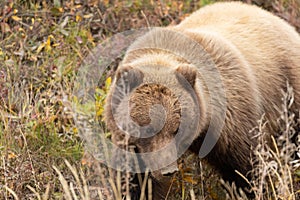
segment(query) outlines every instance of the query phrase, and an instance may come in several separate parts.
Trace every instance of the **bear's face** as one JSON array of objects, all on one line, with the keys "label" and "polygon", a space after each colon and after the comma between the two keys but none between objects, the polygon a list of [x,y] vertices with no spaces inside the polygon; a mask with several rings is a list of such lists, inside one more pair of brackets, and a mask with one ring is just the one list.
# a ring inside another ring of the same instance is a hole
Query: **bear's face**
[{"label": "bear's face", "polygon": [[[158,159],[169,160],[175,161],[169,166],[157,171],[151,173],[156,180],[161,180],[165,179],[162,175],[174,173],[177,169],[177,162],[176,164],[177,156],[176,145],[173,145],[174,149],[164,150],[165,147],[175,141],[175,137],[180,124],[181,109],[179,101],[175,94],[167,87],[157,84],[144,84],[137,88],[133,92],[129,101],[130,111],[130,116],[133,121],[141,127],[141,131],[142,137],[132,138],[133,142],[136,147],[136,153],[150,153],[162,150],[163,152]],[[154,163],[150,163],[151,166]]]},{"label": "bear's face", "polygon": [[[180,99],[185,99],[186,94],[190,92],[183,84],[182,79],[188,84],[193,86],[196,76],[196,72],[185,67],[181,67],[164,72],[156,68],[142,70],[130,67],[124,67],[117,71],[116,78],[109,98],[111,102],[109,110],[112,113],[106,117],[108,127],[112,132],[112,139],[115,144],[124,144],[130,146],[134,146],[136,153],[150,153],[157,152],[155,160],[148,159],[143,160],[146,166],[154,164],[150,162],[163,162],[172,161],[166,166],[151,174],[157,179],[162,179],[162,175],[174,172],[177,169],[178,143],[183,143],[186,139],[175,140],[181,123],[182,109],[193,106]],[[192,135],[190,138],[194,138]]]},{"label": "bear's face", "polygon": [[130,117],[138,126],[142,127],[146,127],[144,130],[144,134],[145,136],[136,140],[136,145],[138,149],[138,152],[142,153],[151,152],[159,149],[164,146],[165,146],[166,142],[170,142],[176,134],[180,121],[180,112],[181,112],[179,100],[172,91],[168,88],[164,86],[156,84],[145,84],[135,89],[129,101],[130,111]]}]

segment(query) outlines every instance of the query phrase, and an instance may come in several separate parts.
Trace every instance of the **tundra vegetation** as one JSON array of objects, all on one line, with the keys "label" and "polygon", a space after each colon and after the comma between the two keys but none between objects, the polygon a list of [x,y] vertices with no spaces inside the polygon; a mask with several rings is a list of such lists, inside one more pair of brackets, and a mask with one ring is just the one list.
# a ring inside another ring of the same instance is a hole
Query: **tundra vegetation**
[{"label": "tundra vegetation", "polygon": [[[87,55],[101,42],[119,32],[150,26],[163,26],[177,24],[190,13],[207,4],[215,2],[217,0],[199,0],[162,1],[130,0],[123,1],[113,0],[69,0],[65,1],[55,0],[9,0],[0,2],[0,149],[0,199],[110,199],[114,196],[120,197],[120,185],[114,185],[110,178],[110,170],[86,151],[73,117],[72,94],[78,69]],[[259,137],[260,144],[254,151],[253,162],[258,164],[253,173],[256,178],[250,183],[256,199],[300,199],[300,140],[299,136],[300,126],[299,113],[292,113],[288,110],[293,101],[293,91],[282,91],[282,107],[278,109],[282,116],[275,120],[282,126],[281,131],[275,134],[273,142],[275,148],[268,147],[263,139],[264,129],[266,122],[262,116],[254,130]],[[223,182],[215,171],[195,157],[187,153],[185,160],[180,166],[180,171],[174,178],[169,199],[246,199],[247,197],[234,186]],[[261,6],[286,20],[300,32],[300,3],[296,0],[245,0],[245,2]],[[95,95],[98,121],[102,125],[102,115],[105,96],[110,85],[112,75],[119,60],[118,57],[105,74],[103,84],[99,84]],[[106,138],[111,137],[107,131]]]}]

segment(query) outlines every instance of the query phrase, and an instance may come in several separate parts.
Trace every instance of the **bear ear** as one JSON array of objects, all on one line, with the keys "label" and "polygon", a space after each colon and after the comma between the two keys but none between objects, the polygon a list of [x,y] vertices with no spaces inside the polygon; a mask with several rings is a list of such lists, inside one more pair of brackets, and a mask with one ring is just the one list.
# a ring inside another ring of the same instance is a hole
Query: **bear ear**
[{"label": "bear ear", "polygon": [[139,86],[143,81],[144,74],[143,73],[143,72],[130,66],[126,66],[121,68],[117,71],[116,78],[117,84],[123,84],[131,91],[135,88]]},{"label": "bear ear", "polygon": [[183,66],[179,66],[176,70],[176,72],[182,75],[186,80],[187,81],[189,82],[192,87],[194,87],[196,81],[197,73],[197,69],[194,68],[190,66],[186,65],[181,65]]}]

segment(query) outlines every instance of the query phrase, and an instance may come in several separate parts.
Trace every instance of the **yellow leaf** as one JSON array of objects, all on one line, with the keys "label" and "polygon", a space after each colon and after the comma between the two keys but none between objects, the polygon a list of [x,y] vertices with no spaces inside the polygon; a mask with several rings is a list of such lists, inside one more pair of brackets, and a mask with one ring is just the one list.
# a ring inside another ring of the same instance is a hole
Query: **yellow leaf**
[{"label": "yellow leaf", "polygon": [[73,131],[74,133],[78,133],[78,129],[75,127],[73,127]]},{"label": "yellow leaf", "polygon": [[103,105],[100,105],[98,108],[97,113],[96,111],[96,115],[97,117],[101,116],[104,110]]},{"label": "yellow leaf", "polygon": [[19,10],[15,9],[13,11],[14,14],[18,13],[18,11]]},{"label": "yellow leaf", "polygon": [[49,51],[53,48],[51,46],[46,44],[45,46],[45,50],[48,51]]},{"label": "yellow leaf", "polygon": [[17,157],[17,156],[14,152],[10,152],[8,155],[8,159],[12,159]]},{"label": "yellow leaf", "polygon": [[13,14],[12,19],[16,21],[21,21],[23,19],[15,15],[14,16]]},{"label": "yellow leaf", "polygon": [[38,53],[40,53],[43,48],[45,47],[45,43],[43,43],[38,47],[37,52]]},{"label": "yellow leaf", "polygon": [[78,22],[82,21],[82,17],[80,15],[76,15],[76,20],[75,18],[76,22]]},{"label": "yellow leaf", "polygon": [[51,44],[51,37],[49,35],[47,39],[46,45],[50,46]]},{"label": "yellow leaf", "polygon": [[47,47],[45,48],[50,48],[51,50],[51,40],[49,36],[45,45]]},{"label": "yellow leaf", "polygon": [[105,85],[106,89],[110,89],[109,88],[111,84],[111,77],[108,77],[105,82]]},{"label": "yellow leaf", "polygon": [[20,27],[18,30],[20,31],[18,32],[25,32],[25,30],[24,29]]},{"label": "yellow leaf", "polygon": [[61,45],[59,44],[61,43],[56,43],[51,46],[55,47]]},{"label": "yellow leaf", "polygon": [[50,51],[52,49],[51,46],[51,37],[52,39],[55,38],[51,35],[49,35],[47,39],[47,41],[45,45],[45,47],[46,51]]}]

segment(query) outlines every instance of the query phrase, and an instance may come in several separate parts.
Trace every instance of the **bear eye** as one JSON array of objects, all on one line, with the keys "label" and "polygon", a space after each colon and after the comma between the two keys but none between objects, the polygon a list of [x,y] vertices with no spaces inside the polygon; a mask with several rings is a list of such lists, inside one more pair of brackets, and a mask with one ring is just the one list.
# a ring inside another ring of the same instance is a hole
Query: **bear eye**
[{"label": "bear eye", "polygon": [[174,133],[173,131],[174,136],[175,135],[177,135],[179,128],[179,126]]}]

